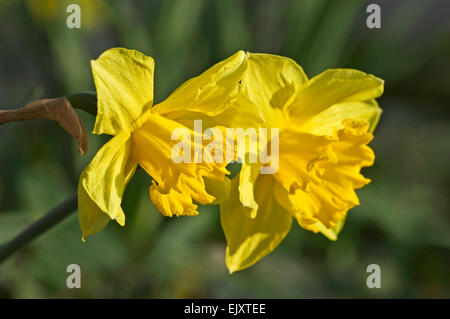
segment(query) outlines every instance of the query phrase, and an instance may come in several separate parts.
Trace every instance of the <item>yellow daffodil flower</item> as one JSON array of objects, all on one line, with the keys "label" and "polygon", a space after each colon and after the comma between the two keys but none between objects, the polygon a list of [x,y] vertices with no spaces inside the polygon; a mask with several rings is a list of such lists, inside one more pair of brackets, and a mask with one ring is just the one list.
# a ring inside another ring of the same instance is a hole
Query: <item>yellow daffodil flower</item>
[{"label": "yellow daffodil flower", "polygon": [[[383,93],[383,80],[353,69],[329,69],[309,80],[300,66],[288,58],[272,55],[247,53],[243,62],[244,69],[238,95],[234,100],[234,106],[224,111],[220,122],[242,123],[245,119],[260,126],[279,128],[279,169],[275,174],[267,175],[260,174],[261,163],[243,163],[240,174],[233,179],[229,198],[221,204],[221,222],[228,244],[226,252],[226,262],[230,272],[247,268],[275,249],[290,230],[293,218],[302,228],[315,232],[320,232],[332,240],[336,240],[338,234],[343,225],[347,211],[359,203],[355,190],[371,181],[360,174],[361,168],[372,165],[375,153],[366,145],[372,140],[372,133],[382,112],[375,99]],[[241,110],[239,122],[235,111],[244,103],[246,108]]]},{"label": "yellow daffodil flower", "polygon": [[[87,236],[97,233],[111,220],[115,220],[121,225],[125,225],[125,215],[121,207],[121,201],[125,188],[139,164],[153,179],[153,184],[150,188],[150,197],[161,213],[166,216],[198,215],[196,202],[202,204],[213,203],[223,191],[219,186],[229,180],[223,176],[228,173],[225,167],[226,163],[216,163],[203,160],[198,163],[174,163],[170,154],[177,141],[172,139],[172,133],[178,128],[190,129],[179,120],[174,120],[182,113],[182,119],[195,119],[199,111],[206,116],[214,116],[221,112],[238,92],[239,84],[243,71],[242,62],[245,58],[244,54],[237,54],[226,60],[217,64],[199,76],[186,82],[163,102],[153,108],[153,82],[154,60],[137,51],[120,48],[114,48],[105,52],[96,60],[91,63],[98,99],[98,112],[93,133],[113,135],[113,138],[104,145],[81,175],[78,189],[79,211],[79,218],[84,240]],[[192,149],[196,147],[195,140],[189,142]]]}]

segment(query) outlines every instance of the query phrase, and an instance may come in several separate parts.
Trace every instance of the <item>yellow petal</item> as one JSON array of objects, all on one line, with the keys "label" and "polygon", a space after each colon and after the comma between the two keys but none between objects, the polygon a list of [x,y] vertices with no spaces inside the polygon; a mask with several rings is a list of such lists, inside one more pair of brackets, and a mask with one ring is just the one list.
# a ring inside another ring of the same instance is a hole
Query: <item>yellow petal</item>
[{"label": "yellow petal", "polygon": [[125,188],[135,171],[137,164],[130,156],[131,147],[130,136],[126,131],[113,138],[102,147],[89,165],[83,172],[80,178],[78,191],[79,197],[79,217],[84,238],[100,230],[106,225],[104,216],[101,213],[108,217],[117,221],[121,225],[125,225],[125,216],[121,207],[121,201]]},{"label": "yellow petal", "polygon": [[153,103],[153,81],[154,63],[153,59],[137,51],[120,48],[114,48],[104,52],[97,60],[91,61],[91,65],[97,92],[98,104],[98,112],[93,134],[106,134],[115,135],[124,130],[130,130],[130,125],[140,117]]},{"label": "yellow petal", "polygon": [[298,123],[304,123],[333,105],[346,102],[354,102],[372,100],[382,95],[384,82],[378,78],[360,71],[349,69],[329,69],[309,80],[298,92],[294,100],[286,110],[291,121],[295,121]]},{"label": "yellow petal", "polygon": [[319,221],[315,224],[318,228],[320,233],[321,233],[329,239],[334,241],[337,240],[338,236],[344,225],[345,224],[346,216],[345,216],[339,220],[336,224],[336,225],[331,228],[326,228],[324,224]]},{"label": "yellow petal", "polygon": [[382,112],[382,111],[378,104],[375,100],[370,100],[368,101],[346,102],[334,105],[315,116],[305,123],[301,125],[301,130],[317,135],[333,135],[334,132],[344,127],[343,122],[346,119],[350,119],[366,121],[369,123],[369,133],[373,133],[377,125]]},{"label": "yellow petal", "polygon": [[[203,141],[200,136],[200,143],[196,143],[194,136],[197,134],[177,122],[166,118],[152,112],[147,112],[138,127],[132,134],[133,145],[132,150],[132,156],[139,164],[154,180],[150,190],[150,197],[161,213],[166,216],[181,215],[198,215],[197,206],[194,201],[203,204],[214,203],[215,197],[207,192],[204,177],[222,182],[228,172],[225,167],[226,163],[207,162],[204,158],[196,164],[195,159],[200,154],[205,155]],[[172,152],[180,142],[186,143],[186,151],[190,153],[189,158],[190,162],[175,163],[172,157]],[[172,133],[181,128],[186,134],[187,140],[179,141],[178,136],[172,141]]]},{"label": "yellow petal", "polygon": [[228,244],[226,252],[226,263],[230,273],[249,267],[268,254],[276,248],[288,233],[291,227],[292,222],[292,218],[274,199],[272,192],[273,178],[268,175],[260,175],[256,183],[255,193],[257,202],[260,208],[256,217],[252,219],[247,217],[243,211],[243,207],[240,202],[237,190],[238,178],[234,178],[232,182],[232,192],[228,200],[221,205],[220,210],[221,222]]},{"label": "yellow petal", "polygon": [[280,127],[284,125],[284,118],[283,111],[286,106],[289,105],[298,89],[308,80],[302,68],[294,61],[288,58],[280,56],[267,54],[247,54],[248,58],[248,67],[243,78],[241,88],[241,94],[245,94],[259,111],[259,115],[266,125],[272,127]]},{"label": "yellow petal", "polygon": [[367,184],[370,180],[363,177],[360,173],[361,168],[372,165],[374,158],[373,152],[367,145],[372,138],[371,134],[367,133],[368,123],[363,121],[345,120],[343,124],[344,128],[338,130],[334,136],[317,136],[292,128],[286,129],[280,136],[280,170],[274,177],[278,183],[273,189],[278,202],[292,214],[303,228],[316,232],[321,232],[331,239],[336,239],[337,234],[342,226],[337,226],[346,215],[347,211],[360,203],[354,190]]},{"label": "yellow petal", "polygon": [[241,168],[239,175],[239,184],[238,188],[239,192],[239,197],[240,201],[243,206],[243,211],[247,217],[251,218],[255,218],[259,207],[254,197],[255,197],[254,187],[257,179],[260,174],[261,163],[247,163],[243,162]]},{"label": "yellow petal", "polygon": [[78,188],[78,208],[79,212],[78,217],[82,232],[82,240],[85,241],[88,236],[93,235],[101,231],[107,224],[111,220],[109,216],[102,211],[89,196],[81,183],[79,183]]},{"label": "yellow petal", "polygon": [[205,184],[207,193],[213,196],[216,199],[210,204],[215,205],[217,205],[227,200],[229,196],[231,189],[231,180],[228,178],[223,178],[223,181],[216,180],[208,178],[205,178]]},{"label": "yellow petal", "polygon": [[[187,81],[176,90],[163,102],[155,106],[153,112],[173,119],[186,117],[186,112],[192,113],[193,112],[203,113],[209,116],[213,116],[222,112],[234,99],[239,90],[240,83],[243,73],[246,69],[246,60],[244,51],[239,51],[225,60],[215,65],[198,76]],[[178,116],[170,113],[182,112]]]},{"label": "yellow petal", "polygon": [[[257,139],[250,138],[251,134],[246,135],[246,131],[237,129],[233,131],[235,134],[228,133],[226,136],[230,145],[234,145],[234,160],[238,160],[242,163],[240,172],[239,173],[239,184],[238,188],[239,192],[239,198],[246,216],[254,219],[258,210],[258,205],[254,197],[254,187],[256,180],[260,174],[262,164],[260,160],[258,149],[264,147],[267,143],[267,136],[258,136]],[[252,127],[254,136],[258,134]],[[252,131],[247,131],[251,133]]]}]

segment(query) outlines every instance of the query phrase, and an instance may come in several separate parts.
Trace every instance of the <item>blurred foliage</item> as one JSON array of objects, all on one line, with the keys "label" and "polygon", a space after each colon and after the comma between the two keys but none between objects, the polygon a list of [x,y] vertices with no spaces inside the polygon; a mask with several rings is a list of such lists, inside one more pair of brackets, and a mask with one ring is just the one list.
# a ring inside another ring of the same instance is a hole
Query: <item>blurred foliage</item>
[{"label": "blurred foliage", "polygon": [[[352,67],[374,74],[386,80],[386,91],[380,102],[384,112],[372,145],[377,156],[375,165],[364,172],[374,182],[359,192],[361,205],[351,211],[338,241],[333,242],[296,226],[277,250],[250,269],[229,276],[224,263],[225,239],[221,230],[217,206],[204,206],[197,217],[163,219],[148,198],[149,177],[139,170],[126,191],[124,203],[128,223],[123,229],[112,223],[102,232],[83,243],[75,214],[0,265],[0,297],[21,298],[44,297],[208,297],[212,298],[387,297],[450,297],[450,217],[449,213],[450,103],[450,3],[445,0],[374,1],[382,7],[382,29],[367,29],[365,23],[367,1],[285,0],[240,1],[236,0],[100,1],[0,0],[0,104],[2,108],[18,107],[35,98],[61,96],[72,92],[94,89],[89,62],[108,48],[122,46],[139,50],[156,58],[155,97],[159,102],[183,82],[240,49],[284,55],[297,61],[311,77],[328,68]],[[105,137],[89,136],[90,151],[83,158],[77,154],[75,142],[55,124],[46,120],[0,126],[0,244],[8,240],[74,191],[81,171],[105,141]],[[82,271],[82,289],[69,290],[66,286],[66,266],[72,263],[80,264]],[[82,11],[82,29],[66,28],[66,3],[79,3]],[[382,272],[382,289],[366,288],[366,266],[372,263],[380,264]],[[94,118],[80,112],[87,127],[92,129]]]}]

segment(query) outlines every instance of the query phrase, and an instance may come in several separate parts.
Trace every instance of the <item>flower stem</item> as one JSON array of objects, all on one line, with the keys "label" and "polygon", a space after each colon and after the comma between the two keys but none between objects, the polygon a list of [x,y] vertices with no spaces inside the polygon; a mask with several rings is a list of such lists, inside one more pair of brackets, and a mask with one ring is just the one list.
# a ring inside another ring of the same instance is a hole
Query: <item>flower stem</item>
[{"label": "flower stem", "polygon": [[77,194],[75,193],[61,203],[34,223],[29,226],[14,238],[0,247],[0,264],[15,252],[42,234],[63,220],[71,214],[77,209]]}]

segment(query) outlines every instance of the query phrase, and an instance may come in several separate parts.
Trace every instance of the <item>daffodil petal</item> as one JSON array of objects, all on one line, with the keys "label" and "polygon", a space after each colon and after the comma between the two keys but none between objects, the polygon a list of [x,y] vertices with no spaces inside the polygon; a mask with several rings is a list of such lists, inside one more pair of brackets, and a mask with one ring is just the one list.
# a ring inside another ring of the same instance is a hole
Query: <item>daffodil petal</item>
[{"label": "daffodil petal", "polygon": [[366,121],[369,123],[369,133],[373,133],[377,125],[382,112],[382,110],[374,99],[367,101],[347,102],[336,104],[325,110],[312,118],[301,126],[301,130],[317,135],[333,135],[335,131],[344,128],[343,121],[346,119],[350,119]]},{"label": "daffodil petal", "polygon": [[259,206],[255,200],[254,189],[256,181],[260,173],[260,163],[247,163],[243,162],[242,165],[241,170],[239,174],[239,184],[238,188],[239,192],[239,197],[240,201],[243,206],[243,210],[247,217],[252,218],[256,217]]},{"label": "daffodil petal", "polygon": [[338,236],[342,229],[344,225],[346,220],[346,216],[345,216],[339,220],[333,227],[329,228],[325,227],[325,225],[319,221],[318,221],[316,225],[318,228],[320,233],[321,233],[330,240],[334,241],[337,240]]},{"label": "daffodil petal", "polygon": [[[260,173],[262,165],[260,161],[258,148],[265,146],[267,142],[264,136],[259,136],[258,139],[247,138],[245,134],[237,134],[233,136],[227,135],[230,144],[235,143],[234,154],[234,159],[238,160],[242,163],[240,172],[239,173],[239,184],[238,188],[239,192],[239,198],[243,206],[243,210],[248,218],[255,218],[258,210],[258,205],[255,199],[254,190],[255,183]],[[238,150],[238,143],[245,143],[245,146],[239,146],[243,149]]]},{"label": "daffodil petal", "polygon": [[293,102],[286,109],[288,115],[291,120],[300,123],[304,123],[333,105],[346,102],[368,101],[379,97],[383,93],[384,85],[384,81],[376,77],[357,70],[349,69],[329,69],[309,80],[298,92]]},{"label": "daffodil petal", "polygon": [[115,220],[121,225],[125,225],[125,216],[121,207],[121,201],[125,188],[135,171],[137,164],[130,156],[131,150],[130,133],[124,132],[113,138],[102,147],[86,169],[82,173],[80,178],[78,191],[79,195],[79,212],[81,227],[83,231],[83,239],[100,230],[105,224],[105,219],[101,216],[100,212],[111,219]]},{"label": "daffodil petal", "polygon": [[288,233],[292,224],[292,216],[275,201],[272,192],[272,186],[273,180],[271,176],[267,175],[262,175],[257,179],[255,192],[256,196],[256,200],[260,208],[256,217],[252,219],[247,217],[243,211],[243,207],[240,202],[237,190],[238,178],[234,178],[232,182],[232,192],[228,200],[221,205],[220,210],[221,222],[228,244],[226,252],[226,263],[230,273],[247,268],[251,266],[276,248]]},{"label": "daffodil petal", "polygon": [[176,90],[163,102],[155,106],[153,112],[173,119],[184,118],[196,112],[205,114],[209,116],[214,116],[220,113],[230,105],[234,101],[239,89],[243,73],[246,69],[246,56],[243,51],[239,51],[227,59],[218,63],[204,72],[202,74],[187,81]]},{"label": "daffodil petal", "polygon": [[97,93],[98,103],[98,112],[93,133],[96,134],[106,134],[115,135],[124,130],[130,130],[131,124],[139,118],[153,103],[153,83],[154,63],[153,59],[137,51],[120,48],[114,48],[104,52],[97,60],[91,61],[91,65]]},{"label": "daffodil petal", "polygon": [[205,178],[205,185],[207,193],[214,197],[216,199],[210,204],[215,205],[217,205],[227,200],[230,194],[231,190],[231,181],[229,178],[225,178],[224,177],[222,181],[208,178]]},{"label": "daffodil petal", "polygon": [[82,240],[85,241],[87,237],[95,234],[101,231],[108,223],[111,220],[109,216],[102,211],[89,196],[81,182],[78,187],[78,208],[79,212],[78,217],[82,232]]},{"label": "daffodil petal", "polygon": [[241,94],[245,94],[259,111],[259,115],[267,126],[278,127],[284,125],[284,117],[283,112],[284,108],[288,106],[298,90],[308,79],[302,68],[294,61],[288,58],[280,56],[267,54],[251,54],[247,54],[248,60],[248,67],[243,78],[241,88]]}]

